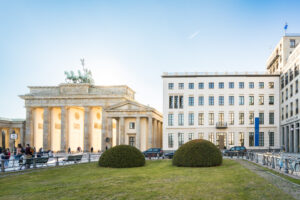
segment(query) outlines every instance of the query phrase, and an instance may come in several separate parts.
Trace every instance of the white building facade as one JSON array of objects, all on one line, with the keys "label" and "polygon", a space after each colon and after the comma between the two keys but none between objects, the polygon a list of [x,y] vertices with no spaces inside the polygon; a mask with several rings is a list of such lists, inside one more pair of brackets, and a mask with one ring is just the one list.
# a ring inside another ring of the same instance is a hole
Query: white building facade
[{"label": "white building facade", "polygon": [[266,64],[268,72],[272,74],[275,73],[280,73],[280,138],[280,142],[281,148],[290,153],[300,153],[300,145],[299,126],[300,122],[299,109],[299,101],[300,97],[299,90],[299,76],[300,54],[300,45],[298,45],[300,42],[300,34],[288,34],[281,38],[281,39],[270,56]]},{"label": "white building facade", "polygon": [[265,149],[280,149],[279,124],[279,75],[275,74],[239,74],[217,73],[213,74],[205,73],[164,73],[162,77],[163,81],[163,149],[166,151],[173,151],[179,148],[183,144],[193,139],[205,139],[221,146],[220,142],[224,142],[224,146],[228,148],[232,146],[244,146],[248,149],[258,150]]}]

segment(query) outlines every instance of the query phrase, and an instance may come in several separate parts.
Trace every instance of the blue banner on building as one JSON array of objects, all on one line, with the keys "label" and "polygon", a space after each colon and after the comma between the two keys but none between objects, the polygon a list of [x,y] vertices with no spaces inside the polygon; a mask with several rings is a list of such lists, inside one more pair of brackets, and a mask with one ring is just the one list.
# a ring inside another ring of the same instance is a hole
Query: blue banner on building
[{"label": "blue banner on building", "polygon": [[256,117],[255,120],[255,146],[259,146],[259,117]]}]

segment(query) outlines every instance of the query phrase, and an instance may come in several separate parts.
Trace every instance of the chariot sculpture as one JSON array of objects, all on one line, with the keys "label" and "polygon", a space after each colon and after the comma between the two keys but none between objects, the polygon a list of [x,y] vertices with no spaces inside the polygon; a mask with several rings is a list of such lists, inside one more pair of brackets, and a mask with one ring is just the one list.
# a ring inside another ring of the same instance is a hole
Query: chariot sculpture
[{"label": "chariot sculpture", "polygon": [[83,72],[80,71],[82,70],[78,70],[78,75],[76,75],[74,71],[65,71],[64,73],[66,76],[65,81],[68,83],[85,83],[94,84],[94,81],[92,77],[92,72],[86,68],[84,66],[84,59],[81,59],[81,63],[83,68]]}]

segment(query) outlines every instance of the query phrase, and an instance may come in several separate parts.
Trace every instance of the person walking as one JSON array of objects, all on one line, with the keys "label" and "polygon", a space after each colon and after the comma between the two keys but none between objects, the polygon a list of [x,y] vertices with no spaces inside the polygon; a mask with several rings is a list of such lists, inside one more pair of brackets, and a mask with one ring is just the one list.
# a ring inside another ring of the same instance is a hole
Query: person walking
[{"label": "person walking", "polygon": [[69,146],[68,150],[68,154],[71,154],[71,148]]},{"label": "person walking", "polygon": [[5,167],[8,167],[9,161],[11,155],[10,150],[8,147],[5,151],[4,156],[5,161],[4,164]]},{"label": "person walking", "polygon": [[93,147],[91,147],[91,153],[93,153]]},{"label": "person walking", "polygon": [[23,149],[21,144],[18,144],[15,157],[15,160],[20,160],[20,159],[23,154],[22,149]]}]

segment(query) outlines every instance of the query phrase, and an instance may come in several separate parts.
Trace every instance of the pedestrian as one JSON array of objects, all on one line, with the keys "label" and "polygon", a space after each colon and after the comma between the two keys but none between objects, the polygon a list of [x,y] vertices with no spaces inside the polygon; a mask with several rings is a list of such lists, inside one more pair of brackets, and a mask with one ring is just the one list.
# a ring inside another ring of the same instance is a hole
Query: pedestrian
[{"label": "pedestrian", "polygon": [[10,150],[8,147],[5,151],[4,156],[5,161],[4,166],[7,167],[8,167],[9,161],[11,155]]},{"label": "pedestrian", "polygon": [[18,144],[15,157],[16,160],[20,160],[20,159],[23,154],[22,149],[23,149],[21,144]]},{"label": "pedestrian", "polygon": [[93,147],[91,147],[91,153],[93,153]]},{"label": "pedestrian", "polygon": [[3,150],[1,146],[0,148],[0,154],[4,153],[3,152]]},{"label": "pedestrian", "polygon": [[68,150],[68,154],[71,154],[71,148],[69,146]]},{"label": "pedestrian", "polygon": [[25,164],[26,169],[30,168],[30,161],[26,161],[32,159],[33,151],[33,147],[32,149],[28,143],[25,149],[25,156],[26,162],[25,160],[26,166]]}]

